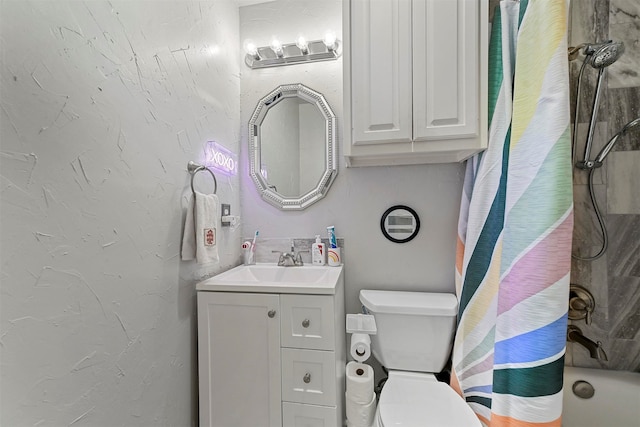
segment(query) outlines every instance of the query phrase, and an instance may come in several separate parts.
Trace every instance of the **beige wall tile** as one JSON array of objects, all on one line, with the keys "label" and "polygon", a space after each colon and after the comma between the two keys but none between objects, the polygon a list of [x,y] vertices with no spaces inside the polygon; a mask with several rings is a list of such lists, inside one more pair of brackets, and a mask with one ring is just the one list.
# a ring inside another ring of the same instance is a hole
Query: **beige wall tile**
[{"label": "beige wall tile", "polygon": [[609,184],[607,187],[607,210],[609,214],[640,214],[640,151],[625,151],[621,152],[611,152],[606,161],[605,166],[607,169],[607,180]]}]

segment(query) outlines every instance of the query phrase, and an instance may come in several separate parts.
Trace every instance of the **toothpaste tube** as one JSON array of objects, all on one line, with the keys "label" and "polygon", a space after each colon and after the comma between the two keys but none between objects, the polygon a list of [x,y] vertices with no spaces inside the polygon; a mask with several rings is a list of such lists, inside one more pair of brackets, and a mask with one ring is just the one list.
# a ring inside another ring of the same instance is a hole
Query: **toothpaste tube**
[{"label": "toothpaste tube", "polygon": [[335,227],[333,226],[329,226],[327,227],[329,239],[329,247],[332,248],[337,248],[337,242],[335,234]]}]

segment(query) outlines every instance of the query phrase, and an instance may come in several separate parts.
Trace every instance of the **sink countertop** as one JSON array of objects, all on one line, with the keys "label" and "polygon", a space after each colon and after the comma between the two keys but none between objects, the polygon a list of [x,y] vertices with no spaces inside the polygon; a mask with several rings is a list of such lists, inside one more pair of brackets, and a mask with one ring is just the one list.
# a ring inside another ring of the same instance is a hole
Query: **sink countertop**
[{"label": "sink countertop", "polygon": [[343,266],[334,267],[309,265],[293,267],[279,267],[274,264],[257,264],[247,266],[241,265],[216,275],[197,284],[196,291],[248,292],[263,293],[274,293],[285,294],[289,293],[302,294],[315,294],[334,295],[343,280]]}]

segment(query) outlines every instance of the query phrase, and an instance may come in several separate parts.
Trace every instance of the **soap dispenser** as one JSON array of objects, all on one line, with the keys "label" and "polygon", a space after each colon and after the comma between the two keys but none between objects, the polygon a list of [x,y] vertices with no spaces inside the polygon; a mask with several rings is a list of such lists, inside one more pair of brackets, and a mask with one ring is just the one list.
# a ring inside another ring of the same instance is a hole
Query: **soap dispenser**
[{"label": "soap dispenser", "polygon": [[326,251],[325,244],[321,242],[320,236],[316,234],[316,240],[312,247],[312,265],[318,265],[322,266],[326,264],[325,258],[326,256]]}]

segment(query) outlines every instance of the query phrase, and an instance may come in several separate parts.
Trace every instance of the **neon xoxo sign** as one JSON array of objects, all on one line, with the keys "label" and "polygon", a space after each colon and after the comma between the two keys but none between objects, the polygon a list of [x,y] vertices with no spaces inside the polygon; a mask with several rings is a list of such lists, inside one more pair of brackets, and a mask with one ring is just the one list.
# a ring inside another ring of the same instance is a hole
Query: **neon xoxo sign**
[{"label": "neon xoxo sign", "polygon": [[227,175],[237,175],[237,156],[227,149],[213,141],[208,141],[205,147],[205,166],[213,168]]}]

